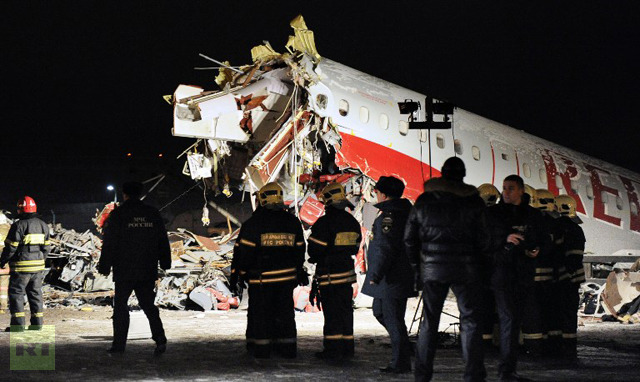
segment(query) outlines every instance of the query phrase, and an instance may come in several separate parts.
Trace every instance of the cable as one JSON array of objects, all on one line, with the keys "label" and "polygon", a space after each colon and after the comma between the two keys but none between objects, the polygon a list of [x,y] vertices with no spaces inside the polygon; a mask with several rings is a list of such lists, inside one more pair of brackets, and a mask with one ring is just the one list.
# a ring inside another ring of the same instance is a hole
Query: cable
[{"label": "cable", "polygon": [[198,186],[201,181],[198,181],[191,187],[187,190],[171,201],[165,205],[161,208],[158,210],[160,211],[164,210],[167,207],[172,204],[176,201],[182,197],[194,188]]}]

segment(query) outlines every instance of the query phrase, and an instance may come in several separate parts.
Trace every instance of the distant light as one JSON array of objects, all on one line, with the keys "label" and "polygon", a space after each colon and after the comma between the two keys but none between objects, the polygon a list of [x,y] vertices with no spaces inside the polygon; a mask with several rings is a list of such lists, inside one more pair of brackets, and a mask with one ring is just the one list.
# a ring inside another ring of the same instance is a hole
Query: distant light
[{"label": "distant light", "polygon": [[132,153],[127,153],[127,157],[132,157]]},{"label": "distant light", "polygon": [[112,191],[114,190],[114,186],[112,185],[108,185],[107,188],[108,191]]},{"label": "distant light", "polygon": [[164,157],[163,156],[163,154],[161,153],[157,156],[160,158]]}]

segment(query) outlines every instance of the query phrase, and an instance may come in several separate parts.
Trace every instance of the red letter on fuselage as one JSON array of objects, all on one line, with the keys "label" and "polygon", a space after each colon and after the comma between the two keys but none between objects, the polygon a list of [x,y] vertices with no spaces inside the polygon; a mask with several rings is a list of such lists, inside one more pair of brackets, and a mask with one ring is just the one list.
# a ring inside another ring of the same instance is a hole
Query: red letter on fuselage
[{"label": "red letter on fuselage", "polygon": [[621,225],[621,219],[613,216],[607,215],[605,211],[605,206],[602,197],[602,190],[616,196],[619,196],[618,190],[610,187],[603,184],[598,173],[599,172],[609,174],[609,172],[588,164],[585,164],[585,168],[590,172],[591,183],[593,188],[594,200],[594,210],[593,214],[595,218],[611,223],[617,226]]},{"label": "red letter on fuselage", "polygon": [[576,210],[582,214],[586,214],[584,206],[579,195],[572,190],[571,183],[571,179],[576,177],[578,175],[578,171],[573,161],[557,154],[566,165],[566,169],[564,173],[560,173],[549,150],[544,150],[542,154],[547,176],[547,183],[549,191],[556,195],[556,196],[560,194],[559,188],[557,186],[555,177],[559,174],[567,194],[575,199],[576,203]]},{"label": "red letter on fuselage", "polygon": [[[627,195],[630,207],[630,230],[640,233],[640,203],[637,192],[632,180],[629,179],[622,176],[619,176],[625,188]],[[636,208],[636,214],[633,213],[631,207],[634,204]]]}]

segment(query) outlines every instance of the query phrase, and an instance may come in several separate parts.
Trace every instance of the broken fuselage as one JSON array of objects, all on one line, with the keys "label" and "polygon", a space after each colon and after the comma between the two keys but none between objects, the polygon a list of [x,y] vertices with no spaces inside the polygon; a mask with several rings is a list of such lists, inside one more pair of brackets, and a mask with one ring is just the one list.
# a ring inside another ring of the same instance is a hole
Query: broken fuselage
[{"label": "broken fuselage", "polygon": [[[640,175],[458,108],[451,115],[452,128],[447,130],[410,130],[407,116],[400,114],[398,103],[407,100],[425,100],[424,95],[366,74],[326,58],[319,59],[303,51],[260,61],[233,75],[221,91],[208,92],[199,87],[180,85],[174,95],[174,135],[202,139],[208,143],[204,155],[216,162],[239,151],[247,153],[241,178],[245,191],[255,191],[268,182],[277,181],[282,185],[289,203],[294,207],[303,222],[311,225],[323,212],[315,194],[325,181],[341,181],[356,203],[356,217],[360,214],[365,203],[373,200],[372,187],[381,174],[400,177],[406,184],[405,197],[415,200],[421,192],[424,181],[441,175],[439,170],[446,159],[455,155],[463,159],[467,168],[466,182],[475,185],[490,183],[501,189],[503,177],[518,173],[533,189],[546,188],[555,195],[568,194],[575,198],[587,240],[586,253],[601,255],[640,255]],[[424,118],[419,109],[414,116],[418,119]]]}]

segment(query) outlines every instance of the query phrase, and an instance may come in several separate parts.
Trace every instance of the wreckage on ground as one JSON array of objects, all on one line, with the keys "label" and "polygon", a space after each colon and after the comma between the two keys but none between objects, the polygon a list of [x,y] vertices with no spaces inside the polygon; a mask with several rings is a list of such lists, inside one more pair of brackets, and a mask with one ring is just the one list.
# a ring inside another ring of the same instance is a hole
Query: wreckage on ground
[{"label": "wreckage on ground", "polygon": [[[286,52],[280,54],[267,42],[251,49],[253,63],[239,67],[200,55],[218,64],[219,73],[215,79],[217,90],[207,90],[193,85],[180,85],[172,96],[166,96],[174,111],[172,135],[198,139],[184,153],[187,157],[183,172],[195,180],[202,179],[210,189],[229,195],[234,186],[251,195],[267,182],[278,182],[284,190],[286,202],[307,229],[324,213],[317,194],[327,182],[342,183],[355,207],[351,213],[362,223],[364,242],[355,262],[360,287],[366,266],[364,254],[370,238],[366,231],[374,217],[372,189],[380,175],[392,175],[402,179],[406,186],[404,196],[413,201],[421,194],[424,181],[440,175],[439,169],[449,156],[460,156],[467,165],[467,182],[478,186],[483,183],[498,184],[508,175],[518,173],[531,187],[548,189],[555,195],[566,193],[576,199],[587,240],[586,254],[623,256],[634,262],[640,255],[640,225],[638,187],[640,176],[636,174],[418,93],[356,70],[321,56],[316,49],[313,32],[306,27],[303,17],[299,16],[290,23],[294,33],[285,46]],[[617,210],[608,205],[606,194],[614,195]]]},{"label": "wreckage on ground", "polygon": [[[193,308],[226,310],[239,307],[239,299],[230,293],[228,284],[233,244],[233,233],[217,238],[210,238],[197,235],[185,230],[168,232],[171,247],[172,265],[171,269],[162,271],[155,302],[158,306],[183,310],[193,304]],[[106,277],[96,272],[103,240],[89,231],[82,233],[64,229],[59,224],[51,227],[51,239],[52,249],[47,261],[50,266],[45,282],[56,289],[70,292],[69,297],[74,298],[95,292],[112,290],[114,286],[111,276]],[[99,223],[105,222],[100,213],[94,220]],[[114,207],[108,205],[105,210],[110,211]]]}]

